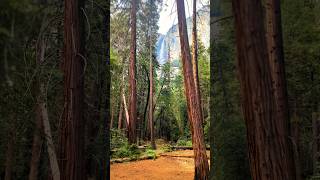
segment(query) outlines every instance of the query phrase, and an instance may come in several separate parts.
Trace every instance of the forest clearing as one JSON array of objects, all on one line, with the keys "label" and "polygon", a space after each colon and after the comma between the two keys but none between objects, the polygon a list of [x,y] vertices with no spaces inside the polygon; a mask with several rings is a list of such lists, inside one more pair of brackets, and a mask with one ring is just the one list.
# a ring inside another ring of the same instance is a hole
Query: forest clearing
[{"label": "forest clearing", "polygon": [[[194,175],[194,154],[193,150],[179,150],[167,152],[163,152],[163,146],[167,146],[167,144],[163,144],[155,143],[159,149],[155,153],[157,157],[145,160],[141,160],[125,162],[118,163],[111,160],[111,180],[128,180],[126,179],[134,180],[168,180],[172,179],[179,180],[189,180],[193,179]],[[209,158],[209,151],[206,152]]]},{"label": "forest clearing", "polygon": [[191,180],[320,180],[320,0],[1,0],[0,7],[0,180]]},{"label": "forest clearing", "polygon": [[[193,158],[177,157],[170,157],[170,152],[166,154],[169,156],[161,156],[154,160],[146,160],[136,161],[132,162],[111,164],[111,179],[118,180],[124,180],[128,179],[137,180],[150,180],[148,179],[157,180],[167,180],[171,179],[180,180],[189,180],[193,179],[194,175],[194,162]],[[187,156],[193,155],[193,150],[180,150],[179,153],[181,152]],[[176,151],[174,154],[177,155]]]}]

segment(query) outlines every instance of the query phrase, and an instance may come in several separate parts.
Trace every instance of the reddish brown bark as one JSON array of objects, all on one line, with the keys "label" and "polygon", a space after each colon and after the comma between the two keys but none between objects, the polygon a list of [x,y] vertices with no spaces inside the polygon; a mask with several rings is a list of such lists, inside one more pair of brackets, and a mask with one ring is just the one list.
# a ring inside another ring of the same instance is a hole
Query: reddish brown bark
[{"label": "reddish brown bark", "polygon": [[252,179],[282,179],[290,180],[295,179],[295,172],[293,166],[293,158],[290,144],[288,131],[283,124],[287,123],[287,119],[278,119],[277,108],[277,101],[273,92],[272,74],[273,72],[269,64],[268,51],[263,20],[263,10],[261,1],[247,0],[240,1],[232,0],[233,10],[235,19],[237,50],[237,65],[239,73],[239,77],[242,100],[242,107],[247,129],[247,139],[248,145],[250,166]]},{"label": "reddish brown bark", "polygon": [[187,31],[186,20],[184,6],[184,1],[177,0],[177,5],[178,19],[180,42],[181,48],[181,52],[183,68],[184,81],[185,89],[185,94],[187,99],[187,103],[188,119],[190,120],[190,124],[192,133],[192,138],[193,146],[195,157],[195,179],[200,180],[208,179],[209,171],[208,162],[206,154],[206,149],[204,141],[204,137],[202,123],[202,117],[201,112],[200,101],[196,93],[196,86],[193,77],[193,73],[192,64],[189,45]]},{"label": "reddish brown bark", "polygon": [[[201,102],[201,97],[199,80],[198,69],[198,45],[197,36],[197,32],[196,7],[196,1],[198,0],[193,0],[193,14],[192,21],[193,19],[192,36],[192,62],[193,74],[193,78],[195,83],[196,89],[196,94],[198,97],[200,104],[201,109],[202,111]],[[202,122],[203,121],[203,117],[201,117]],[[202,116],[202,113],[201,114]]]},{"label": "reddish brown bark", "polygon": [[129,143],[136,143],[137,139],[136,127],[137,113],[136,85],[135,74],[136,54],[136,8],[137,4],[136,0],[132,0],[131,3],[131,40],[130,55],[129,76],[129,105],[129,116],[128,137]]},{"label": "reddish brown bark", "polygon": [[84,64],[86,60],[84,57],[84,30],[83,13],[81,9],[85,6],[83,0],[70,0],[65,1],[64,16],[64,60],[63,64],[64,78],[64,108],[62,121],[60,124],[59,164],[61,172],[61,180],[74,179],[81,180],[86,178],[85,173],[84,136],[84,116],[83,112],[84,88]]}]

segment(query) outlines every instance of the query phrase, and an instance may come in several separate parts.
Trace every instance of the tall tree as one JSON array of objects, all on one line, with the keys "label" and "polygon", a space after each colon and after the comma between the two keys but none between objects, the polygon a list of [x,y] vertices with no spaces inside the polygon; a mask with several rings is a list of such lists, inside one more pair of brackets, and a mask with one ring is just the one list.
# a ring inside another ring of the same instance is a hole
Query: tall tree
[{"label": "tall tree", "polygon": [[242,99],[242,106],[247,128],[247,136],[251,174],[253,179],[295,179],[295,174],[292,161],[291,150],[289,144],[289,136],[288,131],[284,128],[284,124],[287,119],[277,119],[277,107],[276,99],[273,93],[272,74],[272,70],[268,63],[269,59],[263,19],[263,10],[261,1],[247,0],[240,1],[234,0],[232,2],[235,21],[237,49],[237,62],[239,74],[240,87]]},{"label": "tall tree", "polygon": [[200,101],[196,93],[196,86],[193,78],[193,73],[192,64],[189,45],[188,38],[185,13],[184,2],[185,1],[177,0],[178,23],[180,40],[182,61],[183,67],[184,82],[185,86],[185,93],[187,100],[187,104],[188,118],[190,121],[192,136],[192,141],[195,157],[195,179],[199,180],[203,180],[208,179],[209,171],[208,162],[206,153],[206,149],[204,140],[204,136],[202,124],[202,117],[201,113],[202,113],[200,105]]},{"label": "tall tree", "polygon": [[[196,89],[196,93],[197,97],[199,100],[201,109],[202,109],[201,104],[201,98],[199,81],[198,68],[198,48],[197,31],[197,14],[196,10],[197,0],[193,0],[193,8],[192,25],[193,23],[192,30],[192,60],[193,74],[193,78],[195,83]],[[201,118],[203,122],[203,117],[201,117]],[[202,116],[202,113],[201,114]]]},{"label": "tall tree", "polygon": [[83,112],[84,88],[84,65],[86,60],[84,56],[84,52],[85,48],[84,43],[85,38],[84,35],[84,20],[83,16],[84,0],[71,0],[65,1],[64,16],[64,60],[63,64],[64,78],[64,107],[63,116],[60,129],[59,163],[61,171],[61,179],[79,179],[77,180],[85,179],[84,156],[84,116]]},{"label": "tall tree", "polygon": [[[287,89],[286,79],[285,72],[285,67],[283,51],[283,42],[282,33],[281,14],[280,1],[275,0],[271,0],[266,2],[266,12],[267,34],[267,45],[268,51],[269,63],[271,70],[272,81],[274,97],[275,97],[276,115],[276,119],[281,120],[277,125],[279,130],[285,133],[278,134],[284,137],[280,137],[283,141],[283,143],[287,143],[286,146],[290,147],[287,152],[285,152],[287,163],[289,169],[292,170],[297,169],[298,167],[292,166],[297,163],[294,159],[293,153],[292,144],[288,139],[290,132],[290,124],[288,104]],[[299,174],[295,177],[299,179]]]},{"label": "tall tree", "polygon": [[153,67],[152,46],[151,35],[151,31],[149,31],[150,40],[149,43],[149,48],[150,53],[149,57],[150,59],[149,76],[150,89],[149,92],[150,93],[149,98],[149,121],[150,135],[151,145],[153,149],[156,149],[155,141],[154,136],[154,130],[153,113],[153,79]]},{"label": "tall tree", "polygon": [[136,143],[137,138],[136,133],[136,129],[137,109],[136,86],[135,68],[136,60],[136,16],[137,0],[132,0],[131,3],[131,40],[130,55],[129,76],[129,116],[128,137],[129,143]]}]

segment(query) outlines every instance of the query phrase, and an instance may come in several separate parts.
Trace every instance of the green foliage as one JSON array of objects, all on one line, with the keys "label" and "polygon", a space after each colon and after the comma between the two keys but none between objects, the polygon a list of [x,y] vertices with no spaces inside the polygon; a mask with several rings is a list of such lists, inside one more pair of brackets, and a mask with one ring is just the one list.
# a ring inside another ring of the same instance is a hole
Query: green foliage
[{"label": "green foliage", "polygon": [[176,144],[178,146],[183,146],[192,147],[192,140],[184,138],[185,137],[183,137],[179,139]]},{"label": "green foliage", "polygon": [[169,144],[165,144],[161,147],[161,151],[164,152],[169,152],[173,151],[173,147]]},{"label": "green foliage", "polygon": [[133,144],[129,145],[130,144],[126,143],[124,145],[117,149],[116,150],[112,155],[112,158],[124,158],[129,157],[131,159],[136,159],[140,156],[141,152],[139,150],[137,145]]},{"label": "green foliage", "polygon": [[156,154],[155,150],[150,149],[146,149],[145,155],[146,153],[147,157],[154,159],[156,159]]},{"label": "green foliage", "polygon": [[126,146],[127,143],[128,145],[128,139],[127,139],[125,134],[120,130],[116,129],[111,129],[111,149],[115,149]]}]

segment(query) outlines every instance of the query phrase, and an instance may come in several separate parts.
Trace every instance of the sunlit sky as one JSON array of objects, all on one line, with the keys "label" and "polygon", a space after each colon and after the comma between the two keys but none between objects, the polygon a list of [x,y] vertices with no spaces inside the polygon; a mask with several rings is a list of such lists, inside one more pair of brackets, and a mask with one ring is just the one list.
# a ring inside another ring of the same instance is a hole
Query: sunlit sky
[{"label": "sunlit sky", "polygon": [[[169,29],[174,25],[177,24],[177,13],[176,8],[177,10],[176,4],[176,0],[163,0],[163,7],[161,12],[160,13],[160,18],[158,23],[159,27],[159,28],[158,32],[162,34],[166,34]],[[185,9],[186,17],[190,17],[192,15],[192,11],[193,5],[192,0],[184,0],[185,4]],[[203,5],[209,4],[208,1],[209,0],[197,0],[197,10],[203,7]]]}]

